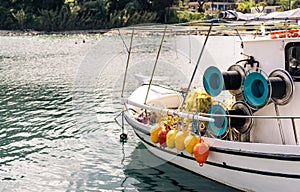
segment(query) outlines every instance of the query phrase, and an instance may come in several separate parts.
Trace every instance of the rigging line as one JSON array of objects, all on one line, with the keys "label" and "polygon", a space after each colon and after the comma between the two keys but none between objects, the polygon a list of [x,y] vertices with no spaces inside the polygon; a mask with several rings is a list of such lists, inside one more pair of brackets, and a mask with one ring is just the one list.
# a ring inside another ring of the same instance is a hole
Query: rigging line
[{"label": "rigging line", "polygon": [[[125,85],[127,74],[129,63],[130,58],[131,54],[132,45],[134,32],[134,28],[133,28],[131,36],[130,46],[128,50],[128,54],[126,66],[125,71],[124,77],[122,90],[121,95],[122,99],[124,94]],[[121,35],[122,41],[123,39]],[[125,43],[124,40],[123,42]],[[126,44],[125,45],[126,47]]]},{"label": "rigging line", "polygon": [[[130,43],[130,46],[128,50],[128,54],[126,66],[125,71],[123,83],[121,95],[121,98],[123,98],[124,94],[125,85],[128,69],[131,53],[133,38],[134,33],[134,29],[133,27],[132,31]],[[123,144],[127,139],[127,134],[124,133],[124,111],[122,111],[122,124],[121,126],[122,132],[120,136],[120,140]],[[120,33],[120,35],[122,40],[126,47],[127,49],[127,47],[121,35]]]},{"label": "rigging line", "polygon": [[296,145],[299,145],[297,133],[297,131],[294,118],[291,118],[293,130],[294,132],[295,141]]},{"label": "rigging line", "polygon": [[[176,32],[174,32],[174,43],[175,49],[176,57],[178,60],[178,55],[177,44],[176,37],[177,39]],[[171,28],[171,33],[172,35],[173,31]]]},{"label": "rigging line", "polygon": [[189,64],[193,63],[191,61],[191,28],[189,24],[189,30],[188,34],[189,40]]},{"label": "rigging line", "polygon": [[186,98],[189,91],[194,78],[198,67],[204,51],[204,49],[207,43],[208,38],[210,35],[213,24],[213,22],[211,22],[211,24],[209,28],[208,33],[206,37],[202,48],[200,54],[198,58],[197,63],[195,67],[190,81],[188,87],[184,96],[183,102],[182,103],[180,107],[180,109],[182,108],[185,103]]},{"label": "rigging line", "polygon": [[[286,144],[285,139],[284,133],[281,120],[279,119],[277,119],[278,126],[282,142],[283,146],[284,145]],[[276,116],[280,116],[279,112],[278,105],[274,103],[275,110],[276,114]]]},{"label": "rigging line", "polygon": [[235,32],[236,31],[238,36],[241,41],[241,48],[244,48],[243,40],[237,28],[235,28]]},{"label": "rigging line", "polygon": [[161,51],[162,45],[164,40],[167,27],[166,25],[165,27],[162,39],[161,40],[160,46],[159,48],[155,62],[151,76],[148,87],[145,99],[144,104],[146,104],[148,96],[152,82],[154,75],[155,70],[157,65],[158,59]]},{"label": "rigging line", "polygon": [[129,52],[129,50],[121,34],[119,29],[118,28],[118,32],[121,39],[127,51],[128,54]]},{"label": "rigging line", "polygon": [[239,32],[237,28],[233,29],[236,31],[238,36],[241,41],[242,41],[242,37],[241,37]]}]

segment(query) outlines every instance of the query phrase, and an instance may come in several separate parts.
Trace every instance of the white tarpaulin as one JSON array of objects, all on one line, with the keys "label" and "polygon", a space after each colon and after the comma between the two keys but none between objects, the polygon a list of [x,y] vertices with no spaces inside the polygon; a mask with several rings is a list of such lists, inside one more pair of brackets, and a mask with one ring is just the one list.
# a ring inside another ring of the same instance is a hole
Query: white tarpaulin
[{"label": "white tarpaulin", "polygon": [[296,20],[300,19],[300,8],[299,8],[291,10],[282,12],[273,12],[268,14],[264,13],[250,14],[246,14],[239,12],[230,10],[222,12],[219,13],[219,17],[220,19],[239,20],[245,21],[262,20]]}]

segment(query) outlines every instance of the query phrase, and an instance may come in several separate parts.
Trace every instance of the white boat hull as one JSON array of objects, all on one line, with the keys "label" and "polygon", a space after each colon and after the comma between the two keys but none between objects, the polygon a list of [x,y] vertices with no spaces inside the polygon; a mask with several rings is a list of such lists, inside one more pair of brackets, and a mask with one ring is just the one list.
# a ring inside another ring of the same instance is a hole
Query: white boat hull
[{"label": "white boat hull", "polygon": [[193,172],[208,178],[224,184],[241,190],[248,191],[299,191],[300,181],[300,152],[297,146],[251,143],[246,143],[225,141],[217,139],[204,138],[206,142],[210,144],[210,153],[206,163],[201,167],[191,155],[184,151],[182,152],[178,152],[174,149],[162,148],[153,144],[150,139],[150,127],[144,124],[138,122],[129,115],[131,114],[125,113],[125,117],[128,123],[133,127],[136,134],[151,153],[166,161]]}]

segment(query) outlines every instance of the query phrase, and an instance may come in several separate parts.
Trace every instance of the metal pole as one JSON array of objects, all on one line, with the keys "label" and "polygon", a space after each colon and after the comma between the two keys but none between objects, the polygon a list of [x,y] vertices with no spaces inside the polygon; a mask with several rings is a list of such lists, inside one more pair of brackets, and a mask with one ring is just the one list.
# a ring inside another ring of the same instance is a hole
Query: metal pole
[{"label": "metal pole", "polygon": [[191,50],[192,52],[191,47],[191,29],[189,24],[189,33],[188,31],[189,35],[188,33],[189,41],[189,64],[193,63],[191,61]]},{"label": "metal pole", "polygon": [[[164,39],[167,27],[166,25],[165,27],[162,39],[161,40],[160,46],[158,51],[157,55],[153,69],[149,83],[149,84],[146,95],[145,99],[144,104],[146,104],[148,96],[150,90],[150,86],[151,86],[154,74],[157,64],[160,53]],[[147,113],[146,114],[147,116]]]},{"label": "metal pole", "polygon": [[198,58],[197,63],[195,67],[190,81],[186,92],[184,96],[184,99],[182,104],[180,108],[181,109],[185,103],[186,98],[189,91],[194,78],[199,65],[201,59],[204,51],[205,46],[206,46],[209,35],[210,35],[213,24],[212,22],[209,28],[208,33],[206,37],[202,48],[200,54]]},{"label": "metal pole", "polygon": [[[286,144],[285,140],[284,131],[283,133],[282,123],[280,119],[277,119],[278,126],[282,142],[283,146],[284,145]],[[276,116],[281,116],[279,114],[279,110],[277,104],[274,103],[275,108]]]},{"label": "metal pole", "polygon": [[121,39],[127,51],[128,52],[129,52],[128,48],[123,38],[119,29],[118,28],[118,32]]},{"label": "metal pole", "polygon": [[130,58],[131,54],[132,45],[134,32],[134,28],[132,31],[130,45],[128,52],[128,54],[126,66],[124,77],[122,90],[121,95],[122,99],[124,94],[125,85],[127,74],[129,63]]},{"label": "metal pole", "polygon": [[299,145],[297,133],[296,128],[295,122],[294,118],[291,118],[292,122],[292,126],[293,128],[294,134],[296,145]]},{"label": "metal pole", "polygon": [[[124,96],[124,93],[125,85],[128,69],[131,53],[133,38],[134,32],[134,28],[132,31],[130,45],[129,50],[127,47],[120,33],[120,30],[119,33],[122,40],[125,45],[126,49],[127,49],[128,53],[127,61],[125,71],[123,82],[122,90],[121,94],[121,98],[125,97]],[[122,111],[122,122],[121,129],[122,127],[122,132],[120,136],[120,140],[123,144],[127,139],[128,138],[127,134],[124,133],[124,111]]]}]

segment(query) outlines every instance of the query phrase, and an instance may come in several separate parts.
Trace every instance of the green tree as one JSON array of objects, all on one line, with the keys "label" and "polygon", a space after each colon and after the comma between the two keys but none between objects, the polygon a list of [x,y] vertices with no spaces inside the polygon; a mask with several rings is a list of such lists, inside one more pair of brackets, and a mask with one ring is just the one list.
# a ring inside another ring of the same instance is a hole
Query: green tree
[{"label": "green tree", "polygon": [[290,8],[290,2],[292,1],[288,0],[279,0],[279,3],[278,3],[283,11],[289,10]]},{"label": "green tree", "polygon": [[239,3],[238,4],[237,11],[244,13],[249,13],[251,12],[251,8],[255,5],[255,2],[250,2],[245,0]]},{"label": "green tree", "polygon": [[179,0],[0,0],[0,29],[26,29],[45,30],[49,31],[56,30],[83,29],[93,29],[125,26],[145,22],[168,22],[172,11],[176,14],[170,7],[174,4],[178,5],[182,2]]},{"label": "green tree", "polygon": [[24,28],[24,24],[26,20],[26,15],[23,9],[19,10],[15,13],[13,11],[12,13],[13,17],[17,20],[19,27],[19,28],[23,30]]},{"label": "green tree", "polygon": [[263,1],[261,2],[260,2],[255,5],[255,9],[258,13],[262,13],[267,5],[267,3]]},{"label": "green tree", "polygon": [[168,19],[168,16],[170,12],[170,8],[173,4],[174,0],[154,0],[150,3],[152,3],[152,11],[153,11],[157,12],[158,16],[158,22],[165,23],[167,23]]},{"label": "green tree", "polygon": [[294,9],[295,7],[295,9],[300,7],[300,0],[296,0],[295,2],[294,0],[293,7]]}]

